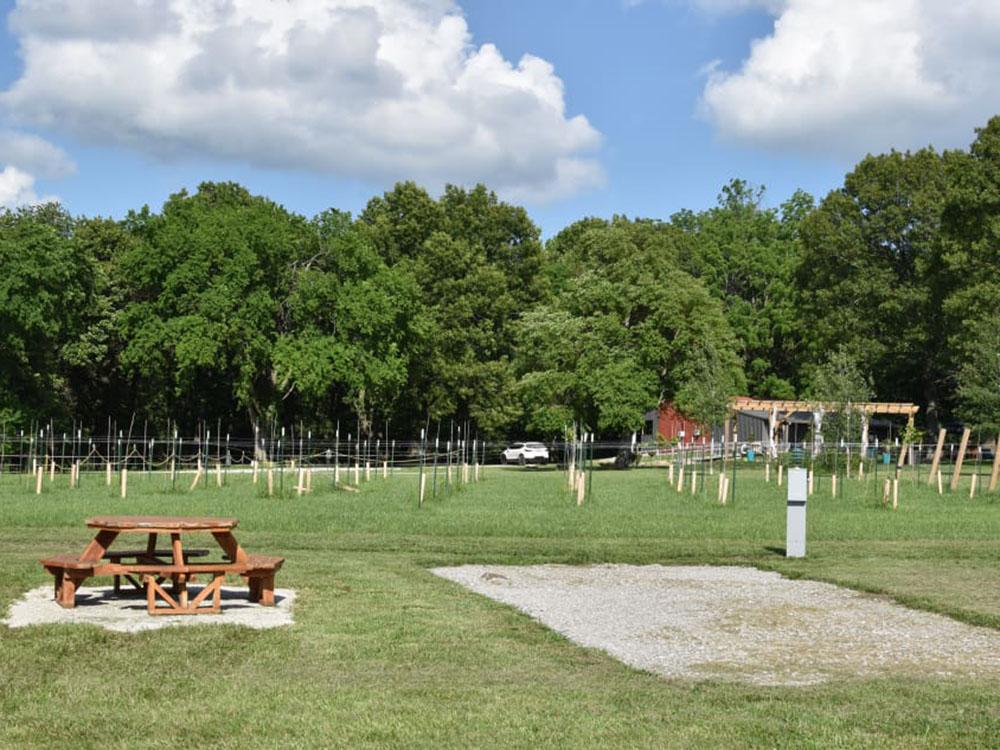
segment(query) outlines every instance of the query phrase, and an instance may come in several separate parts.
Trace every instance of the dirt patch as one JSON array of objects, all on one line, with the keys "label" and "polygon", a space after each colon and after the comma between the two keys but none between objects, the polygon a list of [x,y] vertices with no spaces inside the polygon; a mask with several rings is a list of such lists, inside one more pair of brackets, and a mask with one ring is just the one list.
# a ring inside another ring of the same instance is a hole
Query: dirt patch
[{"label": "dirt patch", "polygon": [[284,626],[293,624],[291,607],[295,597],[294,589],[275,589],[276,607],[265,607],[248,601],[246,587],[222,587],[222,612],[216,615],[152,616],[147,613],[145,595],[114,594],[112,587],[83,587],[78,590],[76,608],[63,609],[53,600],[53,588],[49,585],[30,590],[11,606],[7,619],[0,621],[11,628],[25,627],[30,625],[72,623],[97,625],[111,631],[130,633],[179,626],[232,624],[257,629],[264,629]]},{"label": "dirt patch", "polygon": [[466,566],[434,569],[434,573],[494,599],[516,607],[580,645],[601,649],[633,666],[672,678],[731,679],[766,685],[808,685],[834,679],[905,675],[929,677],[1000,677],[1000,632],[966,625],[940,615],[913,610],[879,598],[829,584],[783,578],[778,574],[744,567],[599,565],[586,567],[547,565],[543,566]]}]

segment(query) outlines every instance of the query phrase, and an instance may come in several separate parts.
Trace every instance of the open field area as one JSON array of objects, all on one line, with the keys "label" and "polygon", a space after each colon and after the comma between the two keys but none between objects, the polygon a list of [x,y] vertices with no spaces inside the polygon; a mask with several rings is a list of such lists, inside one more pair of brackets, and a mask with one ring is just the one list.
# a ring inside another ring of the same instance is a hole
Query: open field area
[{"label": "open field area", "polygon": [[629,668],[601,651],[582,649],[522,614],[432,575],[428,568],[466,564],[604,563],[745,565],[888,596],[901,603],[993,629],[1000,628],[1000,506],[995,495],[944,494],[904,477],[898,511],[883,510],[877,484],[848,481],[836,499],[822,481],[809,504],[808,558],[784,559],[784,493],[756,472],[740,469],[735,502],[719,507],[713,485],[695,497],[667,488],[664,470],[595,471],[591,501],[578,508],[556,470],[490,469],[486,480],[417,507],[416,476],[371,480],[357,493],[335,491],[327,476],[317,475],[310,495],[266,498],[242,475],[230,474],[227,487],[168,492],[161,477],[130,477],[129,499],[122,502],[99,474],[83,476],[82,489],[71,491],[62,475],[37,498],[24,478],[6,476],[0,486],[0,609],[49,579],[36,560],[47,553],[76,550],[89,539],[83,519],[103,513],[236,515],[244,546],[286,556],[277,584],[297,590],[293,627],[260,632],[234,627],[180,628],[125,636],[85,626],[0,627],[0,747],[190,747],[693,747],[776,746],[837,747],[984,747],[1000,737],[1000,681],[986,678],[926,679],[902,672],[879,677],[851,676],[805,687],[765,687],[718,681],[671,680]]}]

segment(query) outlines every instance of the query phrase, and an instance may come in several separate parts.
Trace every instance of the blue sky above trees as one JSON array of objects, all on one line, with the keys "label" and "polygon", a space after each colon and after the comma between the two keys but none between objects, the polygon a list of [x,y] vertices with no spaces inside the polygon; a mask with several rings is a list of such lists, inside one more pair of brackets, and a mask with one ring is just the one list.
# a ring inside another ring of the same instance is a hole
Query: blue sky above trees
[{"label": "blue sky above trees", "polygon": [[436,192],[444,182],[485,183],[510,200],[525,204],[548,235],[583,215],[667,216],[679,209],[708,207],[724,183],[736,175],[767,186],[774,204],[798,187],[823,195],[866,153],[902,148],[966,146],[1000,103],[1000,5],[991,0],[944,4],[933,0],[564,0],[552,2],[525,0],[297,0],[281,5],[259,0],[212,4],[187,0],[37,0],[0,3],[7,24],[0,55],[0,203],[8,205],[57,197],[74,213],[118,216],[145,202],[157,207],[170,193],[206,180],[235,180],[306,215],[333,206],[354,211],[398,180],[414,179]]}]

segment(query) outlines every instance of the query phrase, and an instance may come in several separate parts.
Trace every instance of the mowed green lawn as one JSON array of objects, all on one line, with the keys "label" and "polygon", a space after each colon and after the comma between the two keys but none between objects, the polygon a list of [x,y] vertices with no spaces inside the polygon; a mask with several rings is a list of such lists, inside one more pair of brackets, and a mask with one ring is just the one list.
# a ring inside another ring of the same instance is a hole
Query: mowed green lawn
[{"label": "mowed green lawn", "polygon": [[784,560],[784,496],[758,473],[740,470],[733,504],[718,507],[713,486],[695,497],[668,489],[663,470],[594,473],[592,501],[577,508],[557,471],[491,469],[486,480],[417,507],[415,476],[371,480],[358,494],[332,490],[329,477],[316,476],[312,495],[300,499],[288,491],[283,499],[262,497],[246,476],[229,475],[227,487],[167,492],[163,477],[130,476],[128,501],[117,498],[100,475],[84,475],[82,490],[69,490],[62,475],[37,498],[25,479],[7,476],[0,483],[0,608],[49,579],[36,560],[49,553],[82,549],[89,537],[82,520],[100,513],[232,514],[240,519],[238,537],[248,550],[286,556],[277,584],[298,590],[294,627],[261,632],[232,627],[173,628],[136,635],[115,634],[86,626],[0,627],[0,747],[422,747],[445,748],[498,747],[985,747],[1000,744],[1000,685],[997,681],[890,679],[842,681],[805,688],[766,688],[727,683],[671,681],[632,669],[599,652],[579,648],[512,609],[473,594],[426,572],[432,566],[468,563],[701,563],[750,565],[887,594],[902,602],[989,627],[1000,627],[1000,502],[988,496],[944,495],[904,479],[899,511],[884,511],[878,485],[849,482],[844,497],[830,498],[828,480],[823,480],[809,505],[809,557],[799,561]]}]

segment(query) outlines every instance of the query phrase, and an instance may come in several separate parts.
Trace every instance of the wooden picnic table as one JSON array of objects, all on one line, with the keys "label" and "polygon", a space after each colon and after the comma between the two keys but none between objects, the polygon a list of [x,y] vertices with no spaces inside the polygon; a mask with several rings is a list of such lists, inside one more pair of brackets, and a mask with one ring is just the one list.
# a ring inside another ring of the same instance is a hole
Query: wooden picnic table
[{"label": "wooden picnic table", "polygon": [[[86,525],[98,532],[81,554],[68,553],[43,559],[41,563],[55,578],[55,597],[60,606],[74,608],[76,591],[85,579],[94,576],[115,576],[115,592],[119,591],[119,578],[124,576],[139,588],[145,587],[149,614],[186,614],[217,613],[221,611],[221,586],[226,574],[238,574],[248,579],[249,599],[267,606],[274,605],[274,575],[283,563],[283,558],[265,555],[248,555],[232,533],[238,522],[237,518],[112,515],[86,519]],[[207,556],[207,550],[184,549],[184,536],[194,533],[210,533],[222,551],[222,561],[191,562],[191,558]],[[148,537],[145,550],[110,550],[112,543],[122,534],[144,534]],[[189,597],[188,584],[197,576],[208,576],[212,579],[193,598]],[[160,534],[170,537],[170,549],[157,550],[157,540]],[[160,585],[168,578],[173,582],[173,596]],[[212,605],[202,606],[210,595]],[[135,579],[135,575],[142,576],[142,585]],[[157,606],[161,600],[167,607]]]}]

